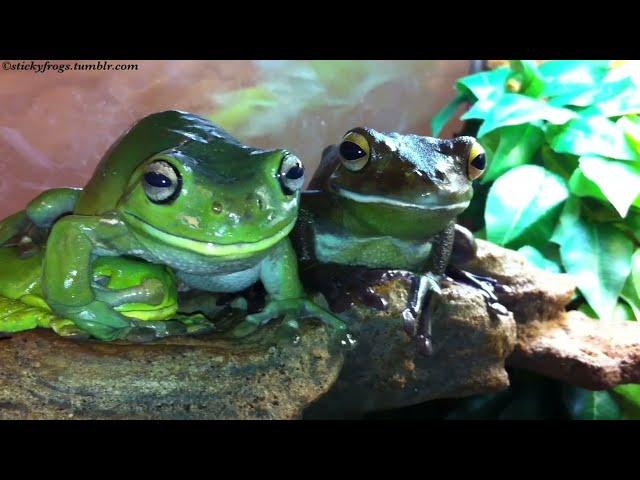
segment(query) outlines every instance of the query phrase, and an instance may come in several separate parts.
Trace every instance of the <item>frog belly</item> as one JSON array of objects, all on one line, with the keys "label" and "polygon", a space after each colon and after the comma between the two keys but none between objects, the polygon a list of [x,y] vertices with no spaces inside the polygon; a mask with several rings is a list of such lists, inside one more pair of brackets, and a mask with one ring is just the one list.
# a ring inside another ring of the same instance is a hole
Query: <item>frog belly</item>
[{"label": "frog belly", "polygon": [[260,278],[260,262],[251,268],[235,272],[222,274],[218,275],[214,274],[193,274],[185,272],[177,272],[177,278],[189,286],[197,289],[214,292],[228,293],[229,292],[238,292],[247,288],[257,282]]},{"label": "frog belly", "polygon": [[432,247],[431,241],[425,241],[421,243],[404,241],[389,237],[371,237],[363,238],[352,236],[343,236],[330,233],[316,232],[315,239],[315,251],[317,259],[323,263],[336,263],[363,266],[370,268],[386,268],[403,269],[417,271],[421,270],[424,266]]}]

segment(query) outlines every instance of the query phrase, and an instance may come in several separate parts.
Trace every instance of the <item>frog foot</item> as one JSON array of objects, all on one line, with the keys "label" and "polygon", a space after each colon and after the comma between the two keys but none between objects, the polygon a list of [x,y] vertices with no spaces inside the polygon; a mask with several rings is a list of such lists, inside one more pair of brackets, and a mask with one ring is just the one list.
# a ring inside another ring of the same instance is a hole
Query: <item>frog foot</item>
[{"label": "frog foot", "polygon": [[485,299],[486,306],[492,318],[494,318],[498,315],[504,315],[508,314],[507,308],[501,304],[496,294],[509,294],[512,290],[510,286],[499,283],[496,279],[490,277],[477,275],[453,266],[449,266],[447,273],[451,280],[458,283],[468,285],[479,290]]},{"label": "frog foot", "polygon": [[132,325],[128,330],[120,339],[135,343],[145,343],[171,336],[184,335],[188,333],[188,326],[177,320],[155,321],[148,321],[132,320]]},{"label": "frog foot", "polygon": [[54,332],[58,335],[66,338],[70,338],[76,340],[86,340],[90,338],[90,335],[86,332],[78,327],[74,322],[68,319],[60,318],[51,321],[50,326]]},{"label": "frog foot", "polygon": [[271,320],[283,316],[293,319],[313,317],[318,319],[330,328],[334,334],[348,337],[347,342],[352,343],[354,342],[348,333],[346,324],[337,317],[321,308],[312,301],[305,298],[293,298],[295,299],[271,300],[261,312],[246,316],[246,320],[237,325],[231,332],[232,336],[238,338],[248,335],[255,331],[258,327],[267,323]]},{"label": "frog foot", "polygon": [[215,324],[210,321],[206,316],[200,313],[193,314],[178,314],[173,318],[186,326],[186,335],[197,335],[209,333],[216,330]]}]

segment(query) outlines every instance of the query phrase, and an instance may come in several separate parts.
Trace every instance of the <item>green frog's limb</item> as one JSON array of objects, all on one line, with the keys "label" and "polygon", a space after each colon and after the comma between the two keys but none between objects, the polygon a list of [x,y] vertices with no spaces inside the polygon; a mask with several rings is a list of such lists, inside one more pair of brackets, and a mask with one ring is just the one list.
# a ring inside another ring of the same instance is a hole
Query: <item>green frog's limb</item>
[{"label": "green frog's limb", "polygon": [[93,288],[94,293],[97,300],[104,302],[114,307],[120,306],[126,304],[138,303],[152,305],[160,305],[163,301],[165,297],[165,286],[159,279],[153,278],[142,280],[142,283],[132,287],[115,290],[107,287],[99,283],[94,283]]},{"label": "green frog's limb", "polygon": [[22,301],[0,296],[0,332],[7,333],[14,333],[41,327],[50,327],[52,322],[58,319],[56,316],[46,309],[34,305],[30,305]]},{"label": "green frog's limb", "polygon": [[12,215],[0,222],[0,246],[4,246],[11,240],[26,229],[29,224],[29,219],[25,211],[23,210]]},{"label": "green frog's limb", "polygon": [[59,335],[67,337],[82,338],[88,338],[87,333],[79,329],[71,320],[59,317],[52,313],[49,307],[40,297],[33,295],[26,295],[18,300],[0,296],[0,332],[5,333],[14,333],[29,330],[36,328],[51,328]]},{"label": "green frog's limb", "polygon": [[99,221],[97,218],[72,215],[60,219],[52,228],[48,243],[56,248],[48,248],[45,255],[42,283],[44,297],[55,313],[62,317],[69,318],[81,329],[100,340],[113,340],[125,336],[132,326],[132,321],[119,313],[109,304],[95,298],[91,284],[91,258],[94,247],[93,236]]},{"label": "green frog's limb", "polygon": [[40,228],[50,228],[57,219],[66,214],[73,212],[82,189],[66,188],[57,188],[44,191],[29,203],[26,210],[27,217]]},{"label": "green frog's limb", "polygon": [[234,336],[243,336],[253,331],[259,326],[273,319],[286,315],[296,318],[316,317],[335,331],[345,332],[347,328],[344,322],[337,317],[318,306],[306,296],[299,277],[297,260],[289,239],[285,239],[275,254],[266,259],[262,267],[261,280],[269,296],[269,301],[261,312],[253,314],[247,316],[246,321],[239,324],[233,332]]}]

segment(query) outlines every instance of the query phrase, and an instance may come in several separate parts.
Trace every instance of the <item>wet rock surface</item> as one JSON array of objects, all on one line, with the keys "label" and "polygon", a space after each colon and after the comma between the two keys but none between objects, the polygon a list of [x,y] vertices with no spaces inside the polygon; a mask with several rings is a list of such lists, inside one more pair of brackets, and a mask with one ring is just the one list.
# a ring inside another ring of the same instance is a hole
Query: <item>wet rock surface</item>
[{"label": "wet rock surface", "polygon": [[[359,343],[356,349],[348,352],[333,347],[324,327],[313,321],[303,321],[299,343],[277,343],[277,321],[240,342],[227,340],[215,335],[166,339],[152,344],[78,342],[61,338],[48,331],[36,330],[0,340],[0,418],[59,419],[261,419],[342,418],[374,411],[413,405],[432,399],[460,397],[503,390],[510,385],[504,364],[526,369],[590,389],[604,389],[621,383],[640,382],[640,325],[636,322],[605,322],[590,319],[578,312],[564,312],[575,292],[570,277],[543,272],[528,264],[520,254],[479,240],[477,260],[463,267],[473,273],[496,278],[506,288],[497,292],[499,300],[514,313],[498,314],[488,309],[486,299],[478,289],[456,282],[445,280],[440,300],[431,300],[433,355],[426,357],[417,352],[415,340],[406,334],[401,314],[409,297],[411,278],[393,275],[369,288],[374,296],[364,297],[343,313]],[[386,309],[372,308],[371,298],[384,296]]]},{"label": "wet rock surface", "polygon": [[640,383],[640,323],[629,321],[601,321],[590,318],[578,311],[572,311],[548,321],[535,321],[518,325],[518,339],[514,353],[509,359],[509,364],[545,375],[589,390],[603,390],[627,383]]},{"label": "wet rock surface", "polygon": [[436,398],[451,398],[498,391],[508,387],[509,379],[504,367],[505,358],[511,353],[516,339],[516,328],[512,315],[489,315],[483,296],[477,290],[464,285],[450,284],[443,289],[441,301],[432,303],[433,339],[433,353],[428,358],[417,352],[416,344],[404,331],[400,311],[406,301],[407,285],[405,280],[395,280],[381,287],[391,300],[387,311],[371,315],[371,311],[357,306],[349,312],[353,318],[350,324],[359,342],[358,347],[347,355],[344,367],[334,387],[305,412],[305,418],[324,418],[362,413],[412,405]]},{"label": "wet rock surface", "polygon": [[327,390],[334,382],[342,365],[343,353],[330,348],[323,326],[304,326],[299,344],[275,345],[274,328],[269,326],[250,340],[239,343],[211,336],[170,338],[151,344],[136,344],[81,342],[64,339],[47,330],[35,330],[0,340],[0,419],[298,419],[303,408]]},{"label": "wet rock surface", "polygon": [[575,283],[567,274],[556,274],[541,270],[532,265],[518,252],[500,247],[487,241],[477,240],[478,249],[476,258],[463,267],[473,273],[494,278],[502,285],[509,287],[509,292],[496,292],[501,303],[514,314],[515,319],[519,324],[537,320],[541,321],[558,318],[563,313],[575,294]]},{"label": "wet rock surface", "polygon": [[507,365],[532,371],[580,387],[593,390],[609,389],[621,384],[640,382],[640,323],[631,321],[601,320],[592,319],[578,311],[565,311],[575,292],[575,285],[569,276],[549,273],[535,268],[516,252],[498,247],[488,242],[478,241],[478,258],[464,267],[476,273],[490,276],[511,287],[512,292],[498,295],[501,302],[513,313],[517,323],[517,342],[513,353],[507,360]]}]

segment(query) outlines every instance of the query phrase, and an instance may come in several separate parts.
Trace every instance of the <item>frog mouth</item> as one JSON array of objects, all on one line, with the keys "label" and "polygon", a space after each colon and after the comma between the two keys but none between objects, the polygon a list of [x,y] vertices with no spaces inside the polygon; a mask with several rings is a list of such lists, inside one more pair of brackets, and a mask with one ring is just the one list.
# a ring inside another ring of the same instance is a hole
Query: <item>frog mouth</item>
[{"label": "frog mouth", "polygon": [[382,204],[397,207],[406,208],[429,211],[437,211],[450,212],[448,211],[460,212],[464,211],[470,204],[470,199],[463,200],[459,202],[444,204],[421,204],[412,203],[397,199],[373,195],[368,195],[355,192],[345,189],[334,184],[331,184],[332,189],[336,195],[360,203]]},{"label": "frog mouth", "polygon": [[261,252],[271,247],[288,235],[295,225],[295,219],[284,228],[274,235],[262,239],[255,242],[242,242],[231,244],[220,244],[176,236],[155,227],[146,222],[134,214],[128,212],[124,212],[128,220],[128,222],[134,229],[167,245],[206,256],[215,257],[222,257],[243,255]]}]

